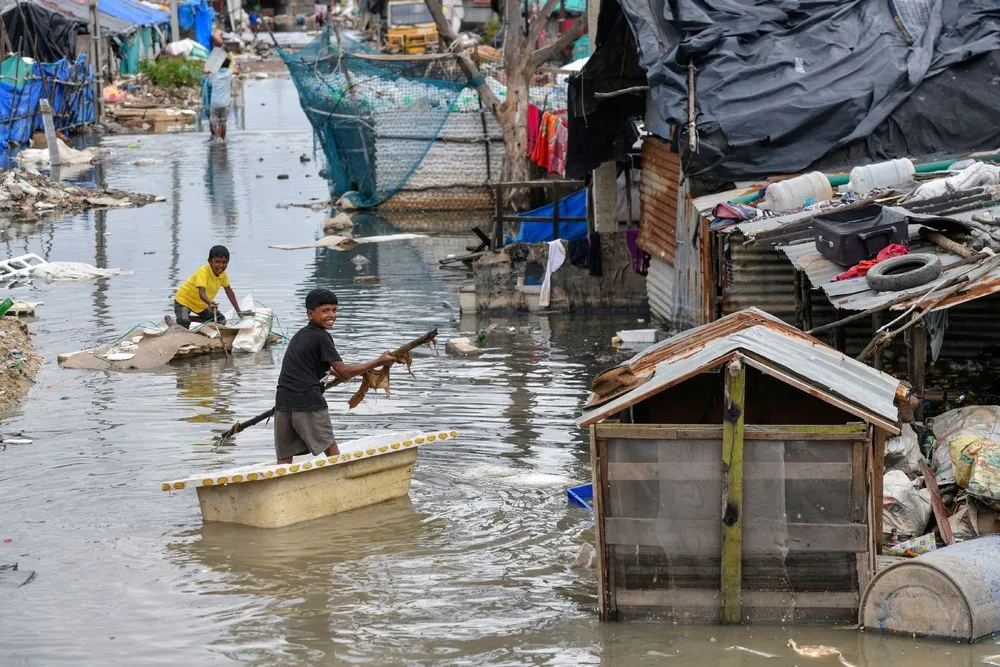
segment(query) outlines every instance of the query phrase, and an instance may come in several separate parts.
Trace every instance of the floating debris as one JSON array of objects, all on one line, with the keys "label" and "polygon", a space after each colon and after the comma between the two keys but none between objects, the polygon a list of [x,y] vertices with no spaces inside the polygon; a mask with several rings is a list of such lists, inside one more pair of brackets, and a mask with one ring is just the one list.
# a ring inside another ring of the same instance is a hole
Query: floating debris
[{"label": "floating debris", "polygon": [[31,220],[50,213],[64,214],[79,212],[94,208],[122,208],[143,206],[157,201],[165,201],[163,197],[105,189],[84,187],[65,183],[55,182],[35,171],[16,169],[0,170],[0,213],[8,217]]}]

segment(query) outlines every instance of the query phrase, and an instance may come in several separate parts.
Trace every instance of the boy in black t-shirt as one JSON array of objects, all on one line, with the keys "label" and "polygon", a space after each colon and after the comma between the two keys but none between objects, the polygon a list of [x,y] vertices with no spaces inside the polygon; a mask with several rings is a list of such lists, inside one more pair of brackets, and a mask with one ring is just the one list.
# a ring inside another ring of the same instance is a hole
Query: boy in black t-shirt
[{"label": "boy in black t-shirt", "polygon": [[293,457],[309,453],[317,456],[324,453],[329,457],[339,453],[334,437],[327,403],[323,395],[322,378],[329,372],[343,381],[393,362],[393,358],[386,352],[372,362],[348,366],[343,362],[328,332],[336,321],[338,300],[335,294],[325,289],[314,289],[306,296],[306,306],[309,323],[294,335],[287,346],[277,386],[274,434],[277,460],[279,464],[290,463]]}]

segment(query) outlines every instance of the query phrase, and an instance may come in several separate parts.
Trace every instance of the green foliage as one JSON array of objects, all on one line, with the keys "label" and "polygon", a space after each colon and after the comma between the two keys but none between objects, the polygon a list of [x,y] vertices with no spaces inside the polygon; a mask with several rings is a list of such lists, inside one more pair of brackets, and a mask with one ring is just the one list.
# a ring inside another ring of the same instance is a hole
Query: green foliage
[{"label": "green foliage", "polygon": [[499,32],[501,26],[499,20],[496,16],[492,16],[483,24],[483,43],[491,45]]},{"label": "green foliage", "polygon": [[204,60],[195,59],[187,60],[180,56],[163,56],[157,59],[141,61],[139,67],[140,73],[152,80],[156,85],[162,87],[173,86],[196,87],[200,86],[203,75]]}]

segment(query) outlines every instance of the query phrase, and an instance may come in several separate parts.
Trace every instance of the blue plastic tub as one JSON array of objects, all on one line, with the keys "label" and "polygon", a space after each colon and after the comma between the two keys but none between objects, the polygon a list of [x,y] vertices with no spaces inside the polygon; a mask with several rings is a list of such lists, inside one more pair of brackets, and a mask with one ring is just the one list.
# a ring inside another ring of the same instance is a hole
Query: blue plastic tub
[{"label": "blue plastic tub", "polygon": [[589,511],[594,512],[590,502],[593,498],[593,491],[592,484],[583,484],[585,485],[574,486],[567,489],[567,494],[569,502],[577,504],[585,508]]}]

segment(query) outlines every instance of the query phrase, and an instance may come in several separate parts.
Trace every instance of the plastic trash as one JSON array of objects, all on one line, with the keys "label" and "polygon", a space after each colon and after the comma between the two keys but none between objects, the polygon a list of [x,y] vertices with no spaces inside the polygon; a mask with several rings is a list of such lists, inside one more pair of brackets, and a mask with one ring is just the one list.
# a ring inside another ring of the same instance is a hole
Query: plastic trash
[{"label": "plastic trash", "polygon": [[889,187],[904,184],[913,180],[915,168],[912,162],[906,158],[902,158],[885,162],[855,167],[850,171],[850,186],[852,191],[861,194],[866,194],[879,187]]},{"label": "plastic trash", "polygon": [[907,540],[886,548],[885,553],[891,556],[899,556],[914,557],[919,555],[936,549],[936,543],[933,531],[925,535]]},{"label": "plastic trash", "polygon": [[967,490],[968,494],[981,499],[992,505],[1000,503],[1000,445],[993,441],[974,434],[963,434],[954,437],[948,441],[948,445],[955,475],[956,483]]},{"label": "plastic trash", "polygon": [[832,199],[833,191],[828,179],[823,173],[816,171],[800,176],[770,184],[766,190],[764,200],[758,205],[761,209],[781,212],[801,208],[809,202],[816,203]]},{"label": "plastic trash", "polygon": [[917,188],[909,199],[903,203],[908,203],[943,196],[952,192],[958,192],[981,186],[1000,185],[1000,172],[996,166],[982,162],[975,162],[964,170],[950,177],[937,179],[924,184]]},{"label": "plastic trash", "polygon": [[929,489],[917,489],[905,472],[895,470],[885,473],[883,487],[883,529],[886,533],[894,529],[900,534],[908,537],[923,534],[929,522],[932,510]]},{"label": "plastic trash", "polygon": [[0,304],[0,317],[6,314],[7,311],[14,305],[14,301],[8,297]]}]

